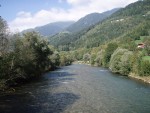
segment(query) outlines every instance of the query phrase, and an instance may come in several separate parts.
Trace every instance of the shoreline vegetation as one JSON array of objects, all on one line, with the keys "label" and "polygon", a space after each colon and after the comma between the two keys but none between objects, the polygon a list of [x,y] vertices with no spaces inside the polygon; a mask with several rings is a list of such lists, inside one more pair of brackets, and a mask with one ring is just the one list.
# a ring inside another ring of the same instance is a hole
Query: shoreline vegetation
[{"label": "shoreline vegetation", "polygon": [[[150,84],[150,76],[139,76],[134,73],[131,73],[127,75],[128,77],[134,79],[145,83]],[[76,61],[72,63],[75,64],[83,64],[92,66],[99,67],[95,65],[91,65],[90,62],[87,62],[87,63],[83,61]],[[109,70],[113,73],[114,73],[111,69]],[[107,69],[109,69],[108,67]],[[121,73],[120,75],[122,75]]]},{"label": "shoreline vegetation", "polygon": [[8,26],[7,27],[7,22],[0,17],[0,91],[10,90],[11,88],[15,91],[13,88],[22,84],[27,83],[38,77],[42,76],[45,72],[54,70],[55,69],[60,66],[70,65],[72,62],[71,56],[66,53],[68,52],[60,52],[51,45],[49,43],[45,38],[38,33],[33,31],[34,32],[29,32],[22,34],[10,34],[7,32]]}]

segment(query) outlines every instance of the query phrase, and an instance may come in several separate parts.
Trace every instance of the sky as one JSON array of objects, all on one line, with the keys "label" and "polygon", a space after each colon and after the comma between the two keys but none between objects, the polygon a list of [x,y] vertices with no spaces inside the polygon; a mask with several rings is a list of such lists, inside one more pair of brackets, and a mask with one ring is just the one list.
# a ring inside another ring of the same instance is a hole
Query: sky
[{"label": "sky", "polygon": [[124,7],[131,3],[138,1],[136,0],[0,0],[0,15],[3,19],[7,21],[9,27],[12,32],[16,32],[21,31],[26,29],[44,25],[50,23],[60,21],[76,21],[82,17],[83,17],[88,14],[95,12],[101,13],[105,11],[112,10],[110,9]]}]

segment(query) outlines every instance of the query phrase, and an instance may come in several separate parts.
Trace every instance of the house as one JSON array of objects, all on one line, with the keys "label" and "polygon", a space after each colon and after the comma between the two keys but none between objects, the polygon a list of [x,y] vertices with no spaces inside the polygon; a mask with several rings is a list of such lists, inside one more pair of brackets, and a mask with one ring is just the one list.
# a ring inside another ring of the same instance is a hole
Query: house
[{"label": "house", "polygon": [[143,48],[141,49],[145,48],[145,44],[143,43],[139,43],[137,47],[139,48]]}]

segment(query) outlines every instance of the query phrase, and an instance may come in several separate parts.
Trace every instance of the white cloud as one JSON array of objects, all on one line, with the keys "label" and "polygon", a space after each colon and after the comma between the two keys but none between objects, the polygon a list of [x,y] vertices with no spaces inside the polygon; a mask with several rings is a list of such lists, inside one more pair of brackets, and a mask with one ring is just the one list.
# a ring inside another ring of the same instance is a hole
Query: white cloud
[{"label": "white cloud", "polygon": [[[84,5],[90,3],[92,0],[67,0],[68,3],[72,5],[76,5],[74,6],[79,5]],[[93,1],[93,2],[94,2],[95,1]]]},{"label": "white cloud", "polygon": [[29,12],[23,12],[25,11],[18,12],[17,17],[9,23],[9,25],[12,31],[16,31],[16,29],[21,31],[22,30],[30,28],[35,28],[33,27],[44,25],[48,23],[59,21],[64,21],[75,20],[75,21],[84,16],[87,14],[94,12],[104,12],[104,11],[119,7],[123,7],[130,3],[137,1],[138,0],[104,0],[106,1],[98,0],[59,0],[59,3],[66,2],[72,6],[73,7],[69,9],[57,8],[52,8],[48,10],[41,10],[35,13],[36,14],[32,14]]}]

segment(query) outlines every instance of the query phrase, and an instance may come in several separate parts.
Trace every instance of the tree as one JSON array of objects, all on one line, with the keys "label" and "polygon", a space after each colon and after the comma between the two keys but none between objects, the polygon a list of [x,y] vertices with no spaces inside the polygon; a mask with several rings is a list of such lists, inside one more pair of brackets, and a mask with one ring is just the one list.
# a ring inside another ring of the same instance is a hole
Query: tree
[{"label": "tree", "polygon": [[110,64],[109,68],[114,72],[116,72],[124,75],[128,75],[131,71],[132,67],[130,59],[133,54],[132,52],[127,50],[128,49],[117,48],[119,49],[116,49],[114,53],[113,53],[111,57]]},{"label": "tree", "polygon": [[90,57],[91,57],[89,53],[87,53],[83,55],[83,59],[85,62],[89,62],[90,61]]},{"label": "tree", "polygon": [[58,52],[56,50],[53,55],[52,53],[52,55],[48,58],[50,58],[50,62],[52,66],[51,67],[55,68],[60,65],[60,56]]},{"label": "tree", "polygon": [[140,74],[138,75],[143,76],[150,76],[150,61],[148,60],[141,60],[140,67]]},{"label": "tree", "polygon": [[106,50],[105,50],[103,62],[105,67],[106,66],[107,67],[109,63],[111,56],[116,49],[117,49],[118,45],[115,43],[109,43],[107,46]]},{"label": "tree", "polygon": [[6,54],[6,49],[8,49],[8,44],[7,33],[7,29],[8,29],[6,21],[4,21],[0,16],[0,56],[4,54],[5,52]]},{"label": "tree", "polygon": [[92,54],[90,58],[90,64],[93,65],[95,64],[96,54]]}]

